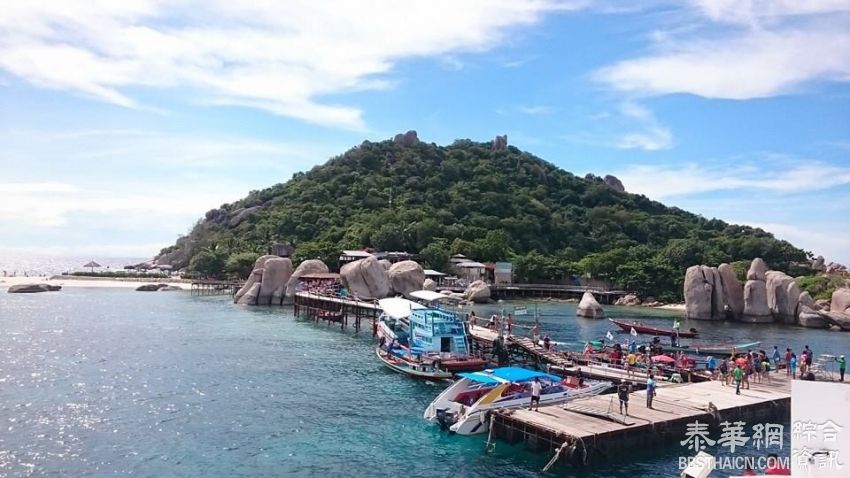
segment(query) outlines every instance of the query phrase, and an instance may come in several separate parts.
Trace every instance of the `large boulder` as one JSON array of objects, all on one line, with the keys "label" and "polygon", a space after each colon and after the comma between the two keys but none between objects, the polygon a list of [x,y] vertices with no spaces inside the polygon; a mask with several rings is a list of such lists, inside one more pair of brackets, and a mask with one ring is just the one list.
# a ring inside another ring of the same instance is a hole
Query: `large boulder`
[{"label": "large boulder", "polygon": [[425,279],[424,270],[417,262],[410,260],[394,263],[387,272],[392,292],[396,294],[401,294],[407,297],[412,291],[422,290]]},{"label": "large boulder", "polygon": [[747,280],[759,280],[766,281],[766,273],[768,269],[767,264],[760,258],[755,258],[752,262],[747,274]]},{"label": "large boulder", "polygon": [[[263,255],[256,260],[252,271],[245,283],[234,296],[234,303],[246,304],[250,301],[242,301],[242,298],[251,291],[254,285],[262,280],[263,270],[264,265],[267,260],[278,257],[273,255]],[[249,305],[256,305],[256,295],[254,295],[254,302]]]},{"label": "large boulder", "polygon": [[235,299],[236,303],[240,305],[256,305],[258,300],[259,292],[260,294],[261,283],[258,281],[256,281],[246,290],[243,293],[238,299]]},{"label": "large boulder", "polygon": [[392,266],[392,264],[389,260],[385,259],[382,259],[378,261],[381,266],[386,270],[388,271]]},{"label": "large boulder", "polygon": [[767,303],[767,295],[766,282],[762,280],[748,280],[745,285],[744,290],[744,309],[743,314],[740,320],[744,322],[759,323],[769,323],[774,321]]},{"label": "large boulder", "polygon": [[423,283],[422,289],[424,290],[431,291],[436,291],[437,289],[437,283],[433,280],[427,277]]},{"label": "large boulder", "polygon": [[604,311],[601,305],[597,301],[591,292],[584,292],[576,310],[576,315],[580,317],[591,318],[596,319],[604,317]]},{"label": "large boulder", "polygon": [[491,297],[491,291],[489,285],[480,280],[476,280],[467,286],[463,295],[464,299],[470,301],[477,303],[486,303],[490,301]]},{"label": "large boulder", "polygon": [[340,275],[342,285],[346,287],[351,295],[364,300],[380,299],[388,296],[390,292],[389,282],[387,272],[375,257],[369,257],[346,264],[341,268]]},{"label": "large boulder", "polygon": [[288,258],[275,257],[265,261],[261,281],[261,286],[257,300],[257,305],[281,305],[286,288],[293,271],[292,261]]},{"label": "large boulder", "polygon": [[628,294],[619,298],[615,301],[615,305],[622,306],[637,306],[641,305],[641,300],[637,295],[633,294]]},{"label": "large boulder", "polygon": [[836,312],[831,311],[822,313],[822,314],[828,321],[832,325],[838,326],[842,330],[846,331],[850,331],[850,314],[847,314]]},{"label": "large boulder", "polygon": [[492,142],[491,147],[491,151],[502,151],[507,149],[508,139],[506,134],[504,135],[497,135]]},{"label": "large boulder", "polygon": [[814,310],[819,310],[820,308],[811,296],[808,291],[804,291],[799,295],[798,304],[798,311],[803,307],[808,307]]},{"label": "large boulder", "polygon": [[828,309],[832,312],[836,312],[846,314],[850,314],[850,288],[839,288],[834,291],[831,297],[830,308]]},{"label": "large boulder", "polygon": [[723,263],[717,269],[721,283],[726,305],[729,311],[734,319],[739,319],[743,316],[744,308],[744,299],[743,288],[738,279],[734,270],[729,264]]},{"label": "large boulder", "polygon": [[7,291],[9,293],[34,293],[54,291],[59,291],[62,287],[58,285],[54,285],[43,283],[34,283],[32,284],[19,284],[10,286]]},{"label": "large boulder", "polygon": [[684,294],[686,305],[686,316],[691,319],[706,320],[713,320],[725,318],[725,300],[719,273],[716,268],[698,265],[689,267],[686,272],[684,283]]},{"label": "large boulder", "polygon": [[830,300],[826,299],[819,299],[815,301],[816,309],[823,311],[830,311]]},{"label": "large boulder", "polygon": [[818,311],[807,306],[802,306],[799,311],[798,318],[799,325],[808,328],[825,328],[829,326],[828,317]]},{"label": "large boulder", "polygon": [[623,183],[616,177],[612,175],[606,175],[603,179],[604,183],[609,187],[614,190],[620,192],[626,192]]},{"label": "large boulder", "polygon": [[410,130],[403,134],[401,133],[395,135],[394,140],[395,143],[401,146],[408,147],[413,146],[419,143],[417,132],[414,130]]},{"label": "large boulder", "polygon": [[318,259],[310,259],[302,261],[291,275],[286,287],[284,299],[284,303],[291,303],[296,292],[301,277],[305,275],[314,274],[322,274],[330,272],[328,266],[322,261]]},{"label": "large boulder", "polygon": [[778,271],[768,271],[766,274],[767,298],[767,302],[772,314],[777,322],[789,324],[793,324],[797,322],[796,312],[801,292],[794,279],[782,272]]},{"label": "large boulder", "polygon": [[168,287],[168,284],[160,283],[158,284],[146,284],[139,286],[134,290],[138,291],[158,291],[167,287]]},{"label": "large boulder", "polygon": [[811,266],[812,270],[816,271],[817,272],[823,272],[826,270],[826,266],[824,257],[819,255],[819,256],[812,260],[812,264]]}]

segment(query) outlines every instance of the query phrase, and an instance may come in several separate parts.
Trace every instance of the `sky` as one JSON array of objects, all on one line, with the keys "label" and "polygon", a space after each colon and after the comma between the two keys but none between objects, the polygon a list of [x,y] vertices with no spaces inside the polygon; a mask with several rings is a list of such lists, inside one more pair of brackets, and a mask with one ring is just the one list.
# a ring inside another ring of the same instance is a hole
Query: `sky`
[{"label": "sky", "polygon": [[628,190],[702,215],[763,228],[829,260],[850,264],[850,0],[714,0],[625,2],[586,0],[462,0],[338,2],[326,1],[69,0],[61,2],[0,0],[0,252],[147,257],[188,231],[206,211],[288,178],[367,140],[379,141],[413,128],[424,141],[447,145],[459,137],[485,141],[507,133],[509,142],[576,174],[614,174]]}]

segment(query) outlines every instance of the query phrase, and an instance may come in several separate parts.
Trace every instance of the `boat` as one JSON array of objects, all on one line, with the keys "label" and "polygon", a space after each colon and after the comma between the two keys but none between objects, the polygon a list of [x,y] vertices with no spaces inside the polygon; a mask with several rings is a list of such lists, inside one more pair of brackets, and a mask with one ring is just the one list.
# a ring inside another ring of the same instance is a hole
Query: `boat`
[{"label": "boat", "polygon": [[432,361],[419,361],[402,349],[400,354],[395,352],[396,348],[389,352],[378,346],[376,349],[376,354],[381,361],[388,367],[397,372],[414,377],[432,380],[449,380],[453,378],[453,373],[439,368],[438,362]]},{"label": "boat", "polygon": [[646,334],[660,336],[677,336],[681,338],[695,338],[698,336],[698,332],[693,328],[688,331],[677,331],[674,329],[667,329],[650,326],[634,321],[630,322],[614,319],[608,319],[614,324],[624,331],[629,332],[633,329],[639,334]]},{"label": "boat", "polygon": [[671,351],[675,352],[682,351],[686,353],[692,353],[698,355],[716,355],[720,356],[729,355],[733,353],[742,353],[752,349],[756,349],[761,343],[759,340],[754,342],[731,344],[715,344],[705,343],[707,344],[693,343],[682,345],[673,346],[667,345],[663,346],[664,351]]},{"label": "boat", "polygon": [[487,366],[487,360],[471,355],[465,325],[453,312],[437,308],[429,307],[401,298],[390,298],[378,301],[382,311],[378,321],[377,336],[384,345],[395,344],[405,350],[418,363],[425,362],[438,364],[438,369],[452,373],[482,370]]},{"label": "boat", "polygon": [[580,381],[572,376],[566,379],[550,374],[517,367],[503,367],[484,371],[459,374],[459,379],[440,394],[425,410],[424,417],[428,421],[438,423],[450,432],[465,435],[485,433],[489,430],[489,416],[491,411],[498,410],[518,409],[530,406],[531,382],[537,379],[543,386],[540,402],[541,406],[563,403],[579,398],[598,394],[610,387],[610,382],[594,381]]}]

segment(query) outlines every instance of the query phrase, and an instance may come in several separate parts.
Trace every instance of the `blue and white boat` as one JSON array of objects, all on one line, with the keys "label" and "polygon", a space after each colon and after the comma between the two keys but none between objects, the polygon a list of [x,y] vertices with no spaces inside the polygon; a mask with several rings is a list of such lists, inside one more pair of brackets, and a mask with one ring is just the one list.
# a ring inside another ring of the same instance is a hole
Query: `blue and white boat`
[{"label": "blue and white boat", "polygon": [[484,359],[472,357],[464,324],[454,313],[443,309],[430,307],[402,298],[389,298],[378,301],[383,313],[379,318],[377,333],[383,347],[393,344],[394,355],[398,356],[403,351],[414,363],[436,363],[438,369],[454,373],[463,371],[482,370],[488,364]]},{"label": "blue and white boat", "polygon": [[484,433],[489,430],[489,412],[501,409],[516,409],[530,406],[531,394],[531,383],[536,379],[541,382],[542,388],[539,405],[543,406],[567,402],[579,398],[598,394],[610,387],[610,383],[599,381],[580,381],[573,377],[562,379],[558,376],[517,367],[504,367],[480,372],[457,374],[460,378],[439,395],[428,407],[423,415],[426,420],[439,423],[452,432],[464,435]]}]

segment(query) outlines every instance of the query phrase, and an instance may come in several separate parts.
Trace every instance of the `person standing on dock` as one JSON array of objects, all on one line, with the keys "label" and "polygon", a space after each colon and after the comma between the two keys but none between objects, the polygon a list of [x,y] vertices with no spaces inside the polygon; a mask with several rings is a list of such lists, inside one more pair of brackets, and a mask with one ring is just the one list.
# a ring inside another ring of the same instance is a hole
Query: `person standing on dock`
[{"label": "person standing on dock", "polygon": [[846,360],[844,355],[840,355],[840,356],[837,360],[839,368],[840,380],[843,383],[844,379],[846,368]]},{"label": "person standing on dock", "polygon": [[532,341],[535,347],[539,346],[540,334],[540,332],[539,323],[535,321],[535,323],[531,329],[530,333]]},{"label": "person standing on dock", "polygon": [[535,408],[535,411],[539,411],[539,406],[542,389],[542,385],[539,378],[535,377],[533,382],[531,384],[531,401],[529,409]]},{"label": "person standing on dock", "polygon": [[795,353],[791,352],[790,358],[788,364],[788,373],[791,379],[792,379],[796,378],[797,358]]},{"label": "person standing on dock", "polygon": [[628,416],[628,407],[629,395],[632,390],[631,383],[625,380],[621,380],[617,391],[619,400],[619,404],[620,414],[624,414],[624,407],[625,409],[625,416]]},{"label": "person standing on dock", "polygon": [[737,363],[735,368],[732,374],[734,378],[736,385],[736,395],[740,395],[740,390],[741,384],[745,375],[740,363]]},{"label": "person standing on dock", "polygon": [[628,355],[626,360],[626,364],[627,376],[634,377],[635,373],[635,369],[637,364],[637,356],[634,351],[630,351]]},{"label": "person standing on dock", "polygon": [[648,409],[653,409],[653,400],[656,393],[656,389],[657,385],[653,374],[650,374],[647,380],[646,385],[646,403]]},{"label": "person standing on dock", "polygon": [[512,332],[513,322],[511,314],[508,314],[507,317],[505,324],[505,328],[508,336],[510,336]]},{"label": "person standing on dock", "polygon": [[773,364],[776,373],[777,372],[778,372],[780,360],[780,353],[778,350],[778,346],[774,345],[774,349],[772,354]]}]

